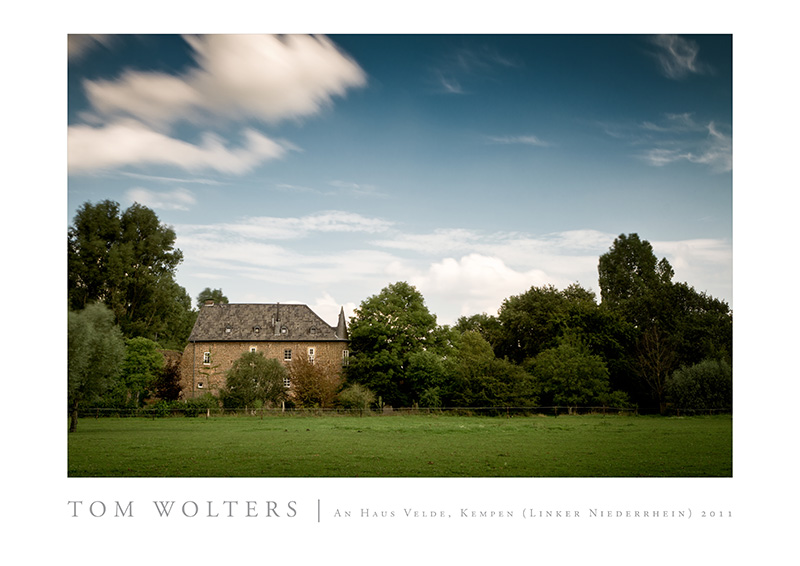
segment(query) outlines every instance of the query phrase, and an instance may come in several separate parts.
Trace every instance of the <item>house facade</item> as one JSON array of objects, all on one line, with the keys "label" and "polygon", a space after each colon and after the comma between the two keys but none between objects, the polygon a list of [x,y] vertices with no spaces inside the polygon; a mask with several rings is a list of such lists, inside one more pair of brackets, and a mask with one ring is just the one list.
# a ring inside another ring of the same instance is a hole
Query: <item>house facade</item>
[{"label": "house facade", "polygon": [[[301,357],[337,370],[348,363],[348,333],[343,308],[340,312],[337,327],[329,326],[305,304],[218,304],[208,301],[200,310],[181,361],[181,378],[182,398],[188,399],[208,393],[217,394],[225,385],[225,374],[242,354],[249,352],[263,353],[265,357],[279,360],[287,366]],[[291,385],[288,381],[284,384],[290,389]]]}]

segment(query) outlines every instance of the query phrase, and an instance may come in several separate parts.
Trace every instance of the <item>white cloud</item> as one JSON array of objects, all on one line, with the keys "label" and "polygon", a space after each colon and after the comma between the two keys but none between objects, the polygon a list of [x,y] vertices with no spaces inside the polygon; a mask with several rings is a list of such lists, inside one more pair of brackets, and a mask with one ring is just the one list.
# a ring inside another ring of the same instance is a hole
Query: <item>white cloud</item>
[{"label": "white cloud", "polygon": [[115,168],[130,165],[172,165],[192,171],[199,170],[214,170],[222,173],[239,174],[246,173],[265,161],[283,157],[287,151],[287,145],[272,140],[251,128],[243,131],[244,144],[237,148],[226,147],[223,140],[211,133],[205,134],[201,143],[197,145],[155,131],[134,120],[122,120],[105,126],[96,128],[85,125],[76,125],[68,127],[68,166],[70,173],[80,173],[102,168]]},{"label": "white cloud", "polygon": [[182,119],[198,119],[203,116],[219,116],[231,119],[259,119],[270,123],[313,115],[331,102],[333,96],[344,96],[348,89],[366,85],[366,76],[362,69],[325,37],[252,35],[233,35],[185,36],[192,49],[197,66],[179,77],[156,72],[127,71],[119,79],[86,81],[85,88],[95,111],[107,117],[132,116],[147,123],[163,125]]},{"label": "white cloud", "polygon": [[410,282],[418,288],[425,298],[429,308],[437,314],[441,324],[453,324],[458,317],[481,313],[496,314],[504,299],[521,293],[535,285],[539,286],[551,282],[546,273],[537,269],[518,271],[507,266],[501,259],[477,254],[470,254],[457,260],[453,258],[446,258],[430,265],[427,270],[411,277]]},{"label": "white cloud", "polygon": [[183,188],[179,188],[169,192],[157,192],[142,188],[137,187],[127,191],[126,196],[129,201],[138,203],[153,209],[174,210],[190,210],[197,202],[193,193]]},{"label": "white cloud", "polygon": [[698,60],[699,47],[695,42],[676,35],[658,35],[651,40],[658,49],[656,55],[664,75],[671,79],[682,79],[691,74],[701,74],[709,72],[710,68]]}]

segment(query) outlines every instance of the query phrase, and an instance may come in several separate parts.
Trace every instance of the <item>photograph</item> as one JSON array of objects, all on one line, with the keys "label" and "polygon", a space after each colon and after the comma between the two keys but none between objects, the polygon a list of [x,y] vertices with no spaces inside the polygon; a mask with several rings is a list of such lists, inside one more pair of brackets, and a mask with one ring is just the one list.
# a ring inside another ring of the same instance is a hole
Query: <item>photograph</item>
[{"label": "photograph", "polygon": [[69,35],[68,213],[69,387],[69,477],[731,477],[733,413],[732,174],[732,35],[406,35],[78,35]]}]

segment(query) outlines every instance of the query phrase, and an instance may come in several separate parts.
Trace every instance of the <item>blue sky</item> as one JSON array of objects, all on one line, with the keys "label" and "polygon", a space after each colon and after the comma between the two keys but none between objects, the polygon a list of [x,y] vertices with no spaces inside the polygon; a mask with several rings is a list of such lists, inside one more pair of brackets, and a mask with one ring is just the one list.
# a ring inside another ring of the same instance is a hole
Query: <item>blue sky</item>
[{"label": "blue sky", "polygon": [[496,311],[504,299],[536,285],[579,283],[598,294],[597,261],[619,234],[636,232],[672,263],[677,279],[732,304],[732,36],[554,35],[488,35],[174,36],[124,36],[70,36],[68,77],[68,224],[81,204],[112,198],[125,207],[136,201],[153,208],[161,220],[174,228],[185,259],[176,277],[193,298],[205,287],[221,288],[232,302],[303,302],[334,324],[341,305],[349,316],[362,300],[400,279],[416,285],[441,323],[450,324],[462,315]]}]

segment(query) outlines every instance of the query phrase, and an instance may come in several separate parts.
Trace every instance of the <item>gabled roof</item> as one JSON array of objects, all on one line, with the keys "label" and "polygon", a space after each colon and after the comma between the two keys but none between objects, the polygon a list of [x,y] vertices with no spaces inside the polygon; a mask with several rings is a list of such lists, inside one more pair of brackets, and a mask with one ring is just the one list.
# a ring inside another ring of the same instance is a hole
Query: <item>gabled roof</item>
[{"label": "gabled roof", "polygon": [[201,308],[189,339],[189,342],[206,341],[347,341],[347,331],[342,309],[337,328],[327,324],[306,305],[298,304],[277,304],[207,304]]}]

